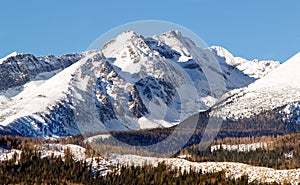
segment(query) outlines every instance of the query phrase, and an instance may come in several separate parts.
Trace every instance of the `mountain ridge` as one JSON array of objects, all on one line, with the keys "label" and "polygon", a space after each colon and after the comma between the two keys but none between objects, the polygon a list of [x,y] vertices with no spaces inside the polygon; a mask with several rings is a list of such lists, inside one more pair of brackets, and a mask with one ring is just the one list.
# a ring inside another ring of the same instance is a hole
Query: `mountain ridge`
[{"label": "mountain ridge", "polygon": [[224,100],[223,104],[216,108],[215,114],[224,118],[225,117],[232,119],[236,119],[242,117],[249,117],[253,115],[258,114],[266,110],[271,110],[278,107],[286,106],[287,107],[280,112],[288,112],[289,107],[298,106],[298,102],[300,102],[300,96],[299,92],[300,88],[299,84],[297,81],[300,77],[296,70],[299,69],[300,53],[297,54],[289,59],[264,77],[258,80],[246,87],[241,89],[235,90],[235,92],[230,92],[224,95]]},{"label": "mountain ridge", "polygon": [[[115,39],[106,44],[101,51],[91,51],[86,53],[74,54],[76,59],[69,60],[73,55],[65,55],[67,62],[65,67],[63,59],[53,57],[30,57],[28,68],[35,66],[33,62],[46,64],[41,69],[52,60],[54,64],[63,67],[55,68],[56,72],[52,74],[54,67],[31,75],[21,82],[11,83],[16,87],[23,85],[23,89],[11,97],[7,97],[8,89],[0,95],[0,123],[2,130],[9,130],[13,133],[27,136],[42,137],[50,135],[62,136],[67,135],[75,135],[82,131],[89,131],[93,129],[99,129],[118,130],[151,128],[172,126],[178,124],[182,120],[202,109],[208,109],[217,101],[218,95],[210,91],[210,84],[206,76],[207,72],[224,81],[226,86],[226,91],[244,87],[257,80],[225,62],[224,56],[216,54],[213,48],[199,48],[189,39],[183,36],[177,31],[170,31],[150,38],[146,38],[133,32],[129,31],[120,35]],[[37,82],[31,80],[48,71],[48,78]],[[1,64],[13,63],[17,65],[19,61],[9,60]],[[19,71],[14,74],[27,74],[27,70]],[[186,93],[186,89],[193,89],[193,92]],[[20,59],[21,64],[29,61]],[[208,63],[213,60],[217,63]],[[31,89],[40,89],[32,92]],[[186,108],[180,111],[180,107]]]}]

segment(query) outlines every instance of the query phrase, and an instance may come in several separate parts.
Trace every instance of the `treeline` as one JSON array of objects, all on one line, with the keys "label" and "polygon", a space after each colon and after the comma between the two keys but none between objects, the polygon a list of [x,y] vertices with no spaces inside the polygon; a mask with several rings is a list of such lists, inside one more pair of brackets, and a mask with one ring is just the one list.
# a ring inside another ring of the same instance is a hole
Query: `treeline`
[{"label": "treeline", "polygon": [[112,171],[105,176],[101,175],[99,171],[93,171],[90,165],[83,161],[73,161],[72,154],[69,150],[66,150],[64,160],[60,157],[49,157],[41,158],[41,154],[36,149],[31,147],[34,144],[29,141],[21,147],[22,152],[19,161],[17,156],[14,156],[11,160],[0,162],[0,184],[35,184],[39,185],[46,184],[56,185],[81,184],[94,185],[98,184],[105,185],[120,185],[127,184],[140,185],[144,184],[163,185],[183,185],[187,184],[191,185],[196,184],[213,184],[220,185],[224,184],[228,185],[233,184],[259,184],[256,182],[248,183],[248,177],[246,176],[236,179],[228,179],[224,171],[213,173],[204,173],[190,169],[189,173],[180,169],[169,167],[163,163],[158,164],[156,167],[148,165],[135,167],[133,166],[123,166],[118,169],[112,169]]},{"label": "treeline", "polygon": [[[209,161],[222,162],[238,162],[258,166],[268,167],[278,169],[291,169],[300,168],[300,133],[295,134],[290,134],[282,136],[275,136],[263,137],[263,139],[247,137],[245,138],[227,138],[223,140],[218,140],[213,143],[216,144],[230,144],[251,143],[250,141],[257,142],[265,142],[269,146],[262,148],[256,149],[255,151],[241,152],[234,150],[229,151],[222,148],[218,150],[212,152],[210,146],[204,150],[199,150],[200,145],[199,144],[191,146],[185,148],[180,151],[181,154],[190,154],[191,158],[189,160],[197,162],[205,162]],[[286,157],[285,154],[293,155],[289,157]]]},{"label": "treeline", "polygon": [[210,184],[215,185],[247,184],[259,184],[255,182],[248,183],[248,176],[243,176],[238,179],[227,179],[224,171],[213,173],[207,173],[203,174],[201,171],[197,172],[192,170],[189,173],[185,172],[181,173],[179,169],[172,169],[162,163],[155,167],[147,165],[142,167],[126,166],[121,167],[119,170],[114,170],[106,176],[101,176],[100,173],[92,171],[90,166],[84,162],[77,162],[73,160],[70,152],[66,152],[65,160],[59,157],[56,158],[52,157],[41,159],[37,151],[34,151],[24,147],[20,162],[16,163],[15,159],[0,163],[0,184],[52,184],[50,185],[61,184],[65,185],[70,184],[82,184],[93,185],[97,184],[106,185],[122,185],[126,184],[139,185],[149,184],[158,185],[177,185]]},{"label": "treeline", "polygon": [[73,144],[81,146],[85,148],[86,148],[86,156],[89,157],[94,157],[98,155],[98,153],[86,142],[84,140],[83,136],[79,135],[79,136],[68,137],[62,138],[56,140],[48,139],[48,140],[41,138],[33,138],[17,136],[12,136],[6,135],[8,136],[0,136],[0,147],[3,151],[3,149],[9,150],[12,149],[21,150],[27,147],[32,148],[36,145],[40,146],[44,144]]},{"label": "treeline", "polygon": [[25,145],[29,144],[29,143],[33,145],[36,144],[41,144],[42,142],[42,140],[37,138],[28,138],[17,136],[0,136],[0,146],[1,148],[9,150],[10,149],[15,149],[20,150],[25,147]]},{"label": "treeline", "polygon": [[41,158],[41,153],[27,145],[22,149],[22,151],[19,161],[15,154],[11,160],[0,162],[0,184],[68,184],[72,183],[83,184],[94,184],[99,178],[95,177],[87,163],[81,161],[77,162],[72,159],[72,155],[70,151],[66,149],[64,160],[60,157],[52,157]]}]

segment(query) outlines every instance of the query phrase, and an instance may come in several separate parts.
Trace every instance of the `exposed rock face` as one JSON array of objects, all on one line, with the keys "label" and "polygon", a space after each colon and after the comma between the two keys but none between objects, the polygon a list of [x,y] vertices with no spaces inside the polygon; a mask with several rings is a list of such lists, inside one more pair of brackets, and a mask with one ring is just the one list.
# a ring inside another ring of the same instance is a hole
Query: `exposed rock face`
[{"label": "exposed rock face", "polygon": [[8,58],[0,64],[0,91],[5,90],[9,88],[20,86],[34,79],[38,75],[45,72],[50,72],[64,69],[68,67],[82,58],[83,54],[76,53],[78,54],[69,54],[56,57],[52,55],[44,57],[36,57],[30,54],[19,54],[12,56]]}]

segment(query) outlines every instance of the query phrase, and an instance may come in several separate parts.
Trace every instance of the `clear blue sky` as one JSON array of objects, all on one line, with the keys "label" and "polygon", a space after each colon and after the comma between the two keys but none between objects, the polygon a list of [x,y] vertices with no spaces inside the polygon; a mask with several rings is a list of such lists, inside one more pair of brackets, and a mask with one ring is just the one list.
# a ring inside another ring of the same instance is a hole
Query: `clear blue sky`
[{"label": "clear blue sky", "polygon": [[84,51],[93,41],[107,31],[115,27],[132,21],[149,20],[162,20],[174,22],[190,29],[203,39],[209,45],[222,45],[235,55],[251,59],[272,59],[284,61],[300,50],[300,1],[254,0],[250,1],[232,0],[153,0],[149,1],[139,0],[91,0],[51,0],[47,1],[33,0],[11,0],[9,1],[1,1],[0,22],[0,58],[14,51],[25,53],[32,53],[36,55],[60,54],[80,51]]}]

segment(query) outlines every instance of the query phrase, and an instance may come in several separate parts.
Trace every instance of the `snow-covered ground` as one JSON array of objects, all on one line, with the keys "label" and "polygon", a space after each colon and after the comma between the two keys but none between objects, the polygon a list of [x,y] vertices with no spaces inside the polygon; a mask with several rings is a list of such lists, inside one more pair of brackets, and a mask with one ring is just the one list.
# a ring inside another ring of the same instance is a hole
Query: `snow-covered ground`
[{"label": "snow-covered ground", "polygon": [[41,153],[41,158],[47,157],[51,157],[52,155],[55,157],[60,157],[64,158],[66,149],[69,149],[75,161],[86,161],[89,166],[91,164],[93,170],[95,171],[99,171],[101,175],[105,175],[109,172],[111,172],[111,168],[113,167],[117,167],[118,164],[117,164],[115,160],[108,160],[102,157],[87,157],[86,154],[86,149],[80,146],[72,144],[68,144],[64,145],[60,144],[44,144],[40,146],[36,146]]},{"label": "snow-covered ground", "polygon": [[[86,149],[78,145],[70,144],[64,144],[66,145],[58,144],[45,144],[41,145],[37,145],[35,146],[41,154],[41,158],[49,157],[53,156],[54,157],[60,157],[64,160],[65,152],[68,148],[69,149],[75,161],[86,161],[89,166],[90,163],[94,171],[99,171],[101,175],[105,175],[109,172],[111,172],[111,168],[113,167],[117,167],[118,164],[117,164],[115,160],[108,160],[104,158],[100,157],[87,157],[86,154]],[[0,149],[0,162],[12,159],[14,154],[16,153],[17,155],[17,160],[19,160],[22,152],[20,150],[16,150],[14,149],[8,150],[1,148]]]},{"label": "snow-covered ground", "polygon": [[0,161],[12,160],[10,159],[12,159],[14,154],[16,153],[17,155],[17,159],[20,159],[20,157],[21,152],[22,151],[13,149],[9,150],[5,149],[0,147]]},{"label": "snow-covered ground", "polygon": [[54,157],[58,157],[59,156],[63,158],[67,149],[69,149],[72,154],[72,155],[74,158],[74,160],[78,161],[85,160],[86,158],[85,152],[86,154],[86,149],[80,146],[71,144],[64,145],[58,144],[44,144],[40,146],[38,145],[36,146],[38,150],[39,151],[41,152],[41,156],[42,158],[46,157],[50,157],[53,155]]},{"label": "snow-covered ground", "polygon": [[101,140],[105,139],[109,139],[111,136],[111,134],[99,134],[101,135],[97,135],[90,137],[89,137],[85,139],[88,143],[92,143],[96,141],[96,140],[103,139]]},{"label": "snow-covered ground", "polygon": [[164,162],[172,167],[177,168],[183,170],[189,171],[190,168],[194,170],[202,170],[202,172],[216,172],[224,170],[228,178],[238,178],[244,175],[248,175],[249,179],[249,182],[256,180],[260,182],[279,182],[277,183],[289,182],[292,184],[296,184],[300,183],[300,169],[284,170],[275,170],[271,168],[253,166],[240,163],[228,162],[204,162],[200,163],[196,162],[191,162],[187,160],[183,159],[173,158],[164,158],[144,157],[132,155],[114,155],[113,159],[117,161],[119,164],[132,165],[132,164],[141,166],[145,164],[150,164],[156,166],[158,165],[158,163]]},{"label": "snow-covered ground", "polygon": [[220,150],[221,148],[228,151],[232,151],[245,152],[254,151],[261,148],[264,149],[266,149],[272,145],[272,143],[260,142],[256,143],[245,144],[229,145],[223,144],[215,145],[211,146],[211,152],[213,152],[217,150]]}]

